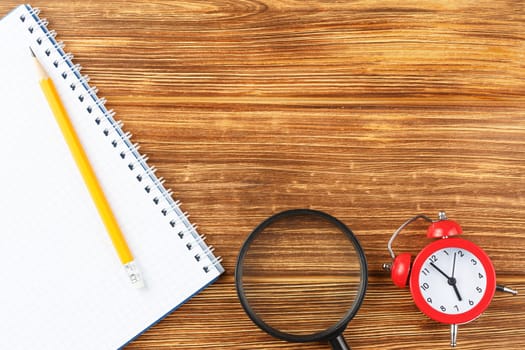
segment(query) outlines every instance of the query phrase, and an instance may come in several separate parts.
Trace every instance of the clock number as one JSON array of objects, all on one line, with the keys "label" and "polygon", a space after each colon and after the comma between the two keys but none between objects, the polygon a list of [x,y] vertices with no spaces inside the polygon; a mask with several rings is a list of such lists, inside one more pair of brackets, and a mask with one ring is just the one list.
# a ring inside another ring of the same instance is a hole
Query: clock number
[{"label": "clock number", "polygon": [[448,256],[449,256],[449,254],[447,250],[442,251]]},{"label": "clock number", "polygon": [[460,250],[457,252],[459,257],[464,257],[464,255],[463,251]]},{"label": "clock number", "polygon": [[457,309],[455,310],[459,312],[459,306],[458,305],[454,305],[454,308]]},{"label": "clock number", "polygon": [[470,300],[469,301],[469,305],[472,306],[474,305],[474,301]]},{"label": "clock number", "polygon": [[428,268],[424,268],[422,271],[422,272],[426,277],[428,275],[430,271],[429,272]]},{"label": "clock number", "polygon": [[426,299],[428,303],[432,304],[432,298],[429,297]]},{"label": "clock number", "polygon": [[445,306],[441,305],[440,307],[441,311],[445,312],[446,310]]},{"label": "clock number", "polygon": [[474,259],[469,260],[471,261],[473,265],[477,265],[478,262]]},{"label": "clock number", "polygon": [[479,293],[482,293],[483,289],[482,291],[482,287],[481,289],[478,285],[478,287],[476,287],[476,291]]},{"label": "clock number", "polygon": [[425,283],[422,284],[420,288],[424,291],[427,291],[425,290],[429,289],[429,284],[425,282]]},{"label": "clock number", "polygon": [[438,259],[437,258],[435,255],[432,255],[430,258],[430,262],[433,263],[437,262]]},{"label": "clock number", "polygon": [[478,275],[479,279],[481,279],[485,277],[480,273],[478,273]]}]

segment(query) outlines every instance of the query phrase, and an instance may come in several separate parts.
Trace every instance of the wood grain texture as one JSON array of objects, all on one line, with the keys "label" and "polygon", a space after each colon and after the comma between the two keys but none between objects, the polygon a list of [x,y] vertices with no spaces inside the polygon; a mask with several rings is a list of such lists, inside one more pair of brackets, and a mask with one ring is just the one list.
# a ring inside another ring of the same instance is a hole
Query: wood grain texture
[{"label": "wood grain texture", "polygon": [[[362,308],[344,334],[352,349],[448,349],[448,327],[431,321],[416,310],[408,290],[397,289],[379,267],[390,259],[385,246],[392,233],[404,220],[419,212],[434,216],[443,209],[464,228],[464,237],[482,246],[493,259],[499,282],[520,289],[520,296],[497,295],[488,310],[477,320],[459,328],[458,349],[522,349],[525,345],[525,238],[523,232],[525,225],[525,4],[521,1],[391,1],[296,1],[292,0],[180,1],[95,1],[35,0],[31,4],[40,8],[58,34],[108,102],[159,171],[196,224],[224,259],[225,276],[130,344],[128,349],[328,349],[326,344],[292,344],[273,339],[254,326],[242,310],[236,295],[233,278],[236,257],[244,239],[261,220],[280,210],[302,207],[324,210],[346,223],[358,236],[366,252],[370,271],[369,289]],[[417,253],[427,242],[421,225],[414,225],[396,241],[395,251]],[[17,5],[17,1],[5,0],[0,3],[0,16]]]}]

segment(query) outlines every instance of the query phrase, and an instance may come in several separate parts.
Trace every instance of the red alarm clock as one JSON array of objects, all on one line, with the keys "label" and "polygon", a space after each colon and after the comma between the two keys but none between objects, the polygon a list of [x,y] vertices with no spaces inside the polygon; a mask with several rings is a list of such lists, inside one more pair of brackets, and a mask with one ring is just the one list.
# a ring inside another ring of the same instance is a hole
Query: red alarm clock
[{"label": "red alarm clock", "polygon": [[[476,319],[487,309],[497,289],[514,294],[518,293],[511,289],[496,285],[496,276],[494,267],[488,255],[477,245],[467,240],[458,237],[462,232],[460,225],[454,221],[447,219],[445,212],[439,212],[438,220],[434,221],[424,215],[418,215],[406,221],[395,231],[388,243],[388,249],[393,260],[393,264],[385,264],[384,269],[391,271],[391,277],[395,285],[402,287],[409,285],[413,300],[422,313],[439,322],[451,325],[451,347],[456,346],[458,325],[467,323]],[[412,263],[410,253],[403,253],[396,256],[392,249],[392,243],[402,229],[412,222],[422,218],[431,223],[427,230],[427,238],[436,239],[421,250]]]}]

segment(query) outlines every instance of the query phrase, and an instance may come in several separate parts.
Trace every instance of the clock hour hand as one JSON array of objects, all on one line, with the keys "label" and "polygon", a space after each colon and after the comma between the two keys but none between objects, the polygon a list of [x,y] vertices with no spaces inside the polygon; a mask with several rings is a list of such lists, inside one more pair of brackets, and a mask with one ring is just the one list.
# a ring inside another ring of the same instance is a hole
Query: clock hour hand
[{"label": "clock hour hand", "polygon": [[453,278],[454,283],[452,284],[451,283],[450,280],[448,281],[449,285],[452,285],[452,286],[457,296],[459,301],[462,301],[462,298],[457,287],[455,282],[457,281],[454,279]]},{"label": "clock hour hand", "polygon": [[447,278],[447,280],[448,284],[452,286],[456,295],[457,296],[459,301],[462,301],[462,298],[456,285],[456,280],[454,277],[450,277],[444,272],[436,265],[432,262],[429,264],[445,277]]}]

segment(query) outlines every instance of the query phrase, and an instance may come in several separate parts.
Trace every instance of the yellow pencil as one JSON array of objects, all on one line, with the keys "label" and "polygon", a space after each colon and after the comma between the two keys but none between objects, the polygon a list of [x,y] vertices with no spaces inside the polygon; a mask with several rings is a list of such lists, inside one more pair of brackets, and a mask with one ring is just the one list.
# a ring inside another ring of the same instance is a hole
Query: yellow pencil
[{"label": "yellow pencil", "polygon": [[133,286],[140,288],[144,287],[144,282],[121,230],[93,170],[83,148],[52,81],[36,57],[32,49],[30,48],[32,56],[33,56],[38,70],[40,86],[45,96],[72,154],[104,224],[118,255]]}]

